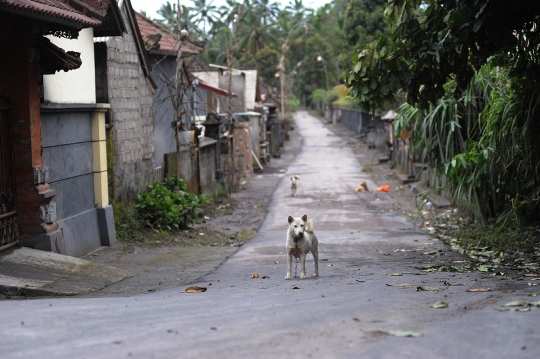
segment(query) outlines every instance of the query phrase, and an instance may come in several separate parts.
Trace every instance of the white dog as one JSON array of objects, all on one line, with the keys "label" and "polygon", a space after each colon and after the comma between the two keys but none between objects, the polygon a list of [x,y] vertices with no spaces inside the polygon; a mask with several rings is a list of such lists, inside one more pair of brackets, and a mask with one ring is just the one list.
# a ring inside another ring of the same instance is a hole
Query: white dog
[{"label": "white dog", "polygon": [[292,196],[294,196],[296,192],[297,186],[297,182],[300,178],[300,176],[296,175],[295,175],[290,178],[291,182],[291,190]]},{"label": "white dog", "polygon": [[314,276],[318,276],[318,241],[314,231],[313,221],[307,219],[307,215],[302,216],[304,217],[298,218],[288,217],[289,227],[287,233],[286,247],[287,253],[287,274],[285,279],[290,279],[291,277],[292,257],[300,258],[301,264],[301,271],[300,278],[305,280],[306,276],[305,263],[307,254],[311,252],[313,256],[315,264],[315,269]]}]

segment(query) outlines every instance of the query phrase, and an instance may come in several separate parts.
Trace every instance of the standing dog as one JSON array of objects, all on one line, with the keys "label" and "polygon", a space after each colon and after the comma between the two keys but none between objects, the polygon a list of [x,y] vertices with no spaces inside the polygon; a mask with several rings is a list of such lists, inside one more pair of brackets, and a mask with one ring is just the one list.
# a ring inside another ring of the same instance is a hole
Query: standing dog
[{"label": "standing dog", "polygon": [[295,175],[290,178],[291,182],[291,190],[292,196],[294,196],[296,192],[297,186],[297,182],[300,178],[300,176],[296,175]]},{"label": "standing dog", "polygon": [[285,279],[290,279],[291,277],[292,257],[300,258],[301,262],[301,271],[300,278],[305,280],[306,276],[305,263],[307,254],[311,252],[313,256],[315,264],[315,269],[314,276],[318,276],[318,241],[314,231],[313,221],[307,219],[307,215],[302,216],[304,217],[298,218],[288,217],[288,221],[289,227],[287,233],[286,247],[287,253],[287,274]]}]

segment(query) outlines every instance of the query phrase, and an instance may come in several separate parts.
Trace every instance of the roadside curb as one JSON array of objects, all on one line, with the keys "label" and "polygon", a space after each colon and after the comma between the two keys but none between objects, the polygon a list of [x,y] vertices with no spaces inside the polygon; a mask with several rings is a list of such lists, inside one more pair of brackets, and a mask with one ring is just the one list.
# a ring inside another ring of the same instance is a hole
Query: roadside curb
[{"label": "roadside curb", "polygon": [[0,293],[7,297],[16,296],[40,297],[45,296],[70,296],[87,293],[99,290],[107,286],[132,276],[132,274],[119,269],[64,255],[23,247],[14,247],[0,254]]}]

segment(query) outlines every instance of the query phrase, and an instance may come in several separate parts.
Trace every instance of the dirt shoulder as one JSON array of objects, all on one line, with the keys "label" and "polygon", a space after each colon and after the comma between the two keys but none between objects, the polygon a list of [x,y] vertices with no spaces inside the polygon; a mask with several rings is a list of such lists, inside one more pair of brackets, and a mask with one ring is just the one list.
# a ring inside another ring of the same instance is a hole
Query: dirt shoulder
[{"label": "dirt shoulder", "polygon": [[152,292],[175,287],[183,287],[218,267],[242,245],[254,236],[265,218],[267,205],[287,169],[303,146],[300,135],[293,129],[289,134],[295,141],[286,141],[279,158],[272,158],[269,163],[263,165],[264,170],[253,173],[242,183],[239,191],[233,194],[231,199],[220,199],[208,206],[202,216],[190,229],[171,236],[155,234],[149,235],[142,241],[127,241],[119,242],[112,247],[103,247],[83,257],[83,259],[121,269],[133,273],[133,277],[124,280],[101,290],[84,296],[88,297],[111,296],[127,296]]}]

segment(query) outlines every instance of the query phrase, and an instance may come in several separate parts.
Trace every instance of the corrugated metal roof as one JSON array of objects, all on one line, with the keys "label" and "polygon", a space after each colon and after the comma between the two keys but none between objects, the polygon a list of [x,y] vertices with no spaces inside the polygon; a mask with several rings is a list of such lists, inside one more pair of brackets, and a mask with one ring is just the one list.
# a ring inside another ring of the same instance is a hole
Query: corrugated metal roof
[{"label": "corrugated metal roof", "polygon": [[[65,20],[89,27],[96,26],[101,24],[101,20],[96,19],[88,16],[70,6],[65,2],[61,0],[0,0],[0,9],[5,8],[25,13],[30,13],[48,16],[54,18]],[[83,0],[79,0],[86,5],[92,7],[91,0],[87,3]]]}]

